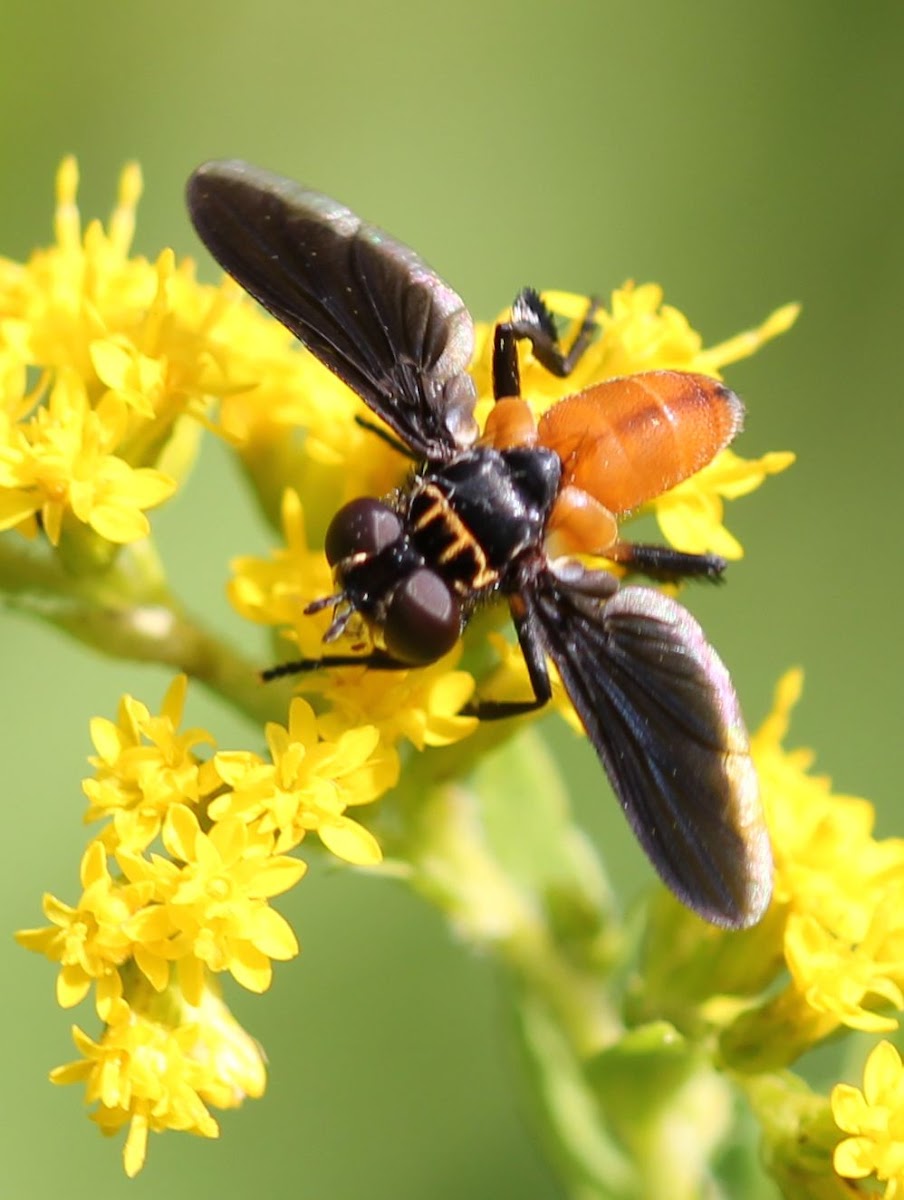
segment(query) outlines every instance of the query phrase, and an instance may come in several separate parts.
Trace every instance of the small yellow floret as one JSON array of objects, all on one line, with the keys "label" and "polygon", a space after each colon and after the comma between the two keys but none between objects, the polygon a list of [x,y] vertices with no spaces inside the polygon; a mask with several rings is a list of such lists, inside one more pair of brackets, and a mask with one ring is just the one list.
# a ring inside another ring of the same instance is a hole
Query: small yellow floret
[{"label": "small yellow floret", "polygon": [[899,1053],[891,1043],[883,1041],[872,1050],[865,1066],[863,1090],[844,1084],[837,1085],[833,1090],[831,1100],[834,1119],[843,1132],[853,1135],[842,1140],[835,1149],[834,1166],[837,1174],[846,1179],[862,1179],[873,1174],[886,1185],[884,1195],[887,1200],[898,1197],[904,1192],[904,1071]]}]

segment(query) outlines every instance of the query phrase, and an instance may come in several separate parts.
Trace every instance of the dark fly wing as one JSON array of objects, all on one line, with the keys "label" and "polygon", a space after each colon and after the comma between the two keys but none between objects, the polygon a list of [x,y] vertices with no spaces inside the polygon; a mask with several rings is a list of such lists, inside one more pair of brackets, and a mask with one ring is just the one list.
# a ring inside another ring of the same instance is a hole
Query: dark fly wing
[{"label": "dark fly wing", "polygon": [[473,321],[460,298],[410,249],[363,222],[347,208],[325,196],[279,176],[237,161],[205,163],[191,176],[187,189],[188,210],[199,236],[216,260],[256,299],[295,334],[308,349],[351,388],[420,456],[441,461],[474,442],[478,430],[473,414],[476,392],[467,370],[474,347]]},{"label": "dark fly wing", "polygon": [[742,715],[726,669],[705,638],[699,625],[679,604],[651,588],[626,587],[606,602],[577,595],[548,574],[526,589],[525,599],[532,622],[556,666],[637,837],[663,880],[683,902],[709,921],[732,929],[752,925],[762,917],[772,895],[772,859]]}]

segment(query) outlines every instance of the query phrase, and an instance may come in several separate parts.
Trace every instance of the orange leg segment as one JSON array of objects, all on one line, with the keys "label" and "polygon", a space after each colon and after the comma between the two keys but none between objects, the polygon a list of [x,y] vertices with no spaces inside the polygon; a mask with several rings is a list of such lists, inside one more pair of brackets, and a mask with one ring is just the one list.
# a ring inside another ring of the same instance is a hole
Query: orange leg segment
[{"label": "orange leg segment", "polygon": [[497,400],[487,419],[481,441],[484,445],[489,445],[499,450],[522,448],[531,448],[537,445],[537,428],[536,421],[528,404],[519,396],[506,396]]},{"label": "orange leg segment", "polygon": [[562,488],[558,495],[547,526],[546,550],[551,557],[580,553],[599,555],[609,557],[609,549],[617,542],[618,528],[616,518],[606,507],[582,489],[570,485]]}]

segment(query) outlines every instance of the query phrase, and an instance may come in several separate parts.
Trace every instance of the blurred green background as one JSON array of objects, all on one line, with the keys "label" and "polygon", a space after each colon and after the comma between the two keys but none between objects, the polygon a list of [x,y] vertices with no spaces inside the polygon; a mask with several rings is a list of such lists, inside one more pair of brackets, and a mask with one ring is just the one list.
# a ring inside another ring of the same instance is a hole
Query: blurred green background
[{"label": "blurred green background", "polygon": [[[182,207],[183,180],[201,159],[239,155],[330,192],[419,249],[483,317],[491,317],[524,284],[603,292],[627,278],[659,280],[710,344],[755,323],[787,299],[804,302],[798,329],[728,374],[750,409],[741,452],[795,448],[799,465],[732,509],[728,521],[748,549],[724,590],[686,594],[731,667],[752,725],[766,712],[775,678],[792,663],[806,667],[808,684],[793,741],[813,745],[839,788],[877,801],[881,833],[900,833],[901,681],[899,517],[902,437],[901,372],[904,166],[902,162],[904,6],[702,0],[694,4],[459,0],[457,4],[206,0],[141,4],[6,0],[0,54],[0,253],[18,259],[49,238],[54,167],[66,151],[80,157],[82,213],[107,216],[122,161],[137,156],[147,176],[137,249],[199,254]],[[3,941],[3,1118],[0,1124],[0,1196],[32,1198],[265,1194],[270,1200],[556,1197],[559,1193],[513,1097],[514,1055],[492,969],[460,948],[435,915],[397,886],[320,870],[288,905],[305,947],[262,1000],[233,993],[237,1013],[266,1046],[272,1065],[267,1097],[225,1117],[219,1144],[175,1136],[152,1139],[147,1170],[133,1185],[122,1177],[119,1153],[85,1122],[78,1091],[51,1089],[45,1071],[72,1056],[68,1016],[54,1006],[52,967]],[[0,874],[6,930],[40,923],[41,890],[75,898],[89,716],[112,713],[123,690],[156,705],[168,681],[163,671],[99,660],[52,632],[0,614],[7,695],[2,724],[8,822]],[[255,650],[254,633],[230,616],[222,594],[229,558],[269,544],[218,447],[210,443],[187,492],[154,518],[174,577],[196,606]],[[583,819],[599,839],[626,902],[651,880],[584,746],[549,723]],[[223,746],[249,745],[248,728],[195,690],[189,716],[215,730]]]}]

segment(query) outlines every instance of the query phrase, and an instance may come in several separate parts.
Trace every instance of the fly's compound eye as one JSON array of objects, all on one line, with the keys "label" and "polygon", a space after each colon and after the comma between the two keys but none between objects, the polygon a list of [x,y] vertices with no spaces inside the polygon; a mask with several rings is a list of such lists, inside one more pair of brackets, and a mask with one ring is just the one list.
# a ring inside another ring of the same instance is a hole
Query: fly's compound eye
[{"label": "fly's compound eye", "polygon": [[400,538],[402,534],[402,524],[396,513],[382,502],[368,498],[360,498],[345,505],[334,516],[327,530],[325,541],[325,551],[328,562],[332,566],[356,554],[375,555]]},{"label": "fly's compound eye", "polygon": [[387,650],[399,660],[416,665],[431,663],[440,658],[454,646],[461,634],[461,614],[458,601],[440,576],[428,569],[422,567],[409,575],[394,591],[387,612],[383,629]]}]

